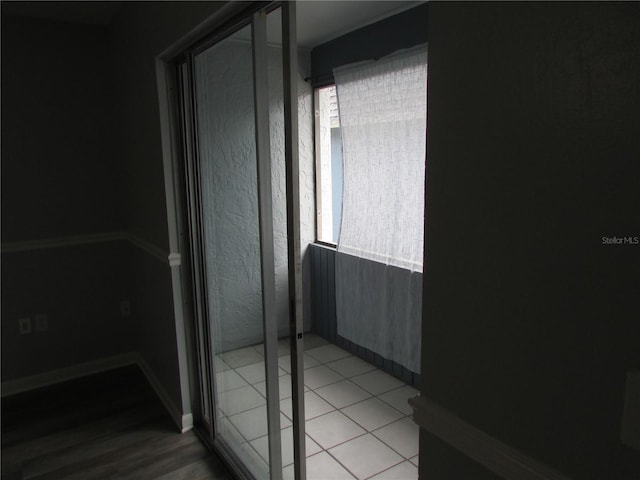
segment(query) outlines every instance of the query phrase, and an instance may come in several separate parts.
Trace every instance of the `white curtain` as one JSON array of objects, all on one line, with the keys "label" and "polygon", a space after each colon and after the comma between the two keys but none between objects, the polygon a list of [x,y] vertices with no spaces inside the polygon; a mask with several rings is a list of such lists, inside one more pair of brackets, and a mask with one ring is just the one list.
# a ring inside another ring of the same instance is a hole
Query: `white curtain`
[{"label": "white curtain", "polygon": [[343,145],[344,172],[342,225],[336,258],[336,303],[338,334],[343,337],[398,363],[415,372],[419,372],[424,214],[424,192],[426,145],[426,109],[427,49],[425,45],[392,54],[379,60],[340,67],[333,72],[336,83]]}]

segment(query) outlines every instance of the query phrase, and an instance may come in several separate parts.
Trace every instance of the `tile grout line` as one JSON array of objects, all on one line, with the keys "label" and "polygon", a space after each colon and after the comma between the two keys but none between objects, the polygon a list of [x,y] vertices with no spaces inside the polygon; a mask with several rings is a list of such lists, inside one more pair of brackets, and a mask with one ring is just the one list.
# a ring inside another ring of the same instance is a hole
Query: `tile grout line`
[{"label": "tile grout line", "polygon": [[386,443],[383,439],[378,437],[374,432],[375,432],[395,423],[397,423],[406,419],[410,417],[408,415],[404,417],[388,424],[378,428],[375,430],[369,432],[377,439],[392,450],[403,458],[407,461],[411,461],[409,460],[417,455],[413,455],[409,457],[406,456],[396,450],[390,445]]},{"label": "tile grout line", "polygon": [[[318,389],[339,383],[346,380],[355,386],[361,389],[370,395],[370,397],[346,406],[340,408],[336,407],[335,408],[341,411],[343,409],[357,404],[370,399],[375,398],[379,400],[401,414],[407,416],[406,414],[379,397],[382,395],[411,385],[405,384],[380,393],[376,394],[359,385],[351,379],[361,375],[355,375],[351,377],[345,377],[339,372],[332,369],[328,365],[323,363],[322,365],[327,367],[343,377],[344,380],[337,381],[311,390],[332,405],[330,401],[317,392]],[[369,373],[375,370],[382,371],[375,367],[374,369],[364,373],[362,375]]]},{"label": "tile grout line", "polygon": [[408,460],[404,459],[403,460],[391,466],[369,476],[362,480],[368,480],[374,477],[392,469],[398,466],[407,461]]},{"label": "tile grout line", "polygon": [[[356,479],[359,480],[359,477],[347,467],[347,466],[342,463],[334,456],[327,450],[326,453],[340,465]],[[356,438],[360,438],[362,435],[361,436]],[[355,440],[355,439],[354,437],[354,439],[351,440]]]},{"label": "tile grout line", "polygon": [[[312,390],[317,395],[331,405],[338,411],[347,417],[357,425],[366,431],[362,434],[345,441],[332,446],[328,450],[321,446],[325,452],[329,455],[352,475],[356,478],[359,477],[350,470],[328,451],[329,450],[357,439],[369,434],[379,441],[393,452],[399,456],[402,460],[392,465],[385,469],[375,473],[363,480],[368,479],[397,466],[406,461],[408,461],[413,465],[413,463],[409,460],[413,457],[407,457],[396,450],[382,439],[377,436],[373,433],[394,423],[404,420],[410,416],[399,410],[389,403],[379,397],[382,395],[411,385],[409,385],[404,382],[399,386],[386,391],[375,394],[354,382],[350,379],[376,371],[382,371],[376,367],[375,367],[367,372],[349,377],[345,376],[340,372],[331,368],[328,364],[323,362],[321,365],[325,366],[343,377],[347,381],[371,395],[367,398],[341,408],[337,407],[315,390],[339,383],[338,381]],[[341,410],[372,399],[373,397],[397,412],[402,413],[402,417],[380,426],[373,430],[370,430],[357,422],[346,413]],[[336,361],[353,356],[359,358],[351,354],[349,355],[332,361]]]},{"label": "tile grout line", "polygon": [[[346,466],[343,464],[334,456],[328,451],[330,450],[367,435],[370,435],[401,458],[400,461],[361,480],[366,480],[371,478],[395,467],[405,462],[410,462],[412,466],[416,467],[411,461],[416,455],[408,457],[397,451],[374,433],[392,424],[411,418],[411,415],[406,414],[390,403],[379,397],[380,396],[408,386],[414,388],[400,379],[396,379],[403,383],[385,391],[375,394],[353,381],[351,379],[378,371],[395,378],[387,373],[372,365],[370,370],[348,377],[336,369],[332,368],[329,364],[352,357],[367,363],[366,361],[357,356],[345,351],[347,355],[327,361],[321,360],[308,353],[311,350],[329,345],[334,345],[337,349],[341,347],[329,343],[309,349],[303,352],[319,364],[304,368],[305,371],[316,367],[323,366],[338,375],[340,379],[336,381],[320,386],[313,388],[306,384],[304,386],[310,389],[303,393],[312,392],[319,398],[333,408],[333,410],[309,418],[305,418],[305,424],[309,421],[337,412],[345,416],[365,432],[328,448],[324,447],[308,433],[305,434],[320,447],[320,451],[306,457],[306,460],[324,452],[339,465],[355,478],[360,478]],[[370,400],[375,398],[386,406],[401,414],[401,417],[379,426],[372,430],[370,430],[356,421],[342,410]],[[349,382],[352,385],[365,392],[368,397],[342,407],[338,407],[320,394],[317,390],[345,381]],[[229,368],[244,381],[246,385],[227,390],[224,393],[239,389],[250,385],[266,402],[265,396],[254,386],[259,382],[252,383],[236,370],[249,366],[257,364],[261,362],[256,362],[234,368],[229,366]],[[268,434],[249,440],[238,430],[239,435],[250,448],[255,452],[259,459],[264,460],[252,443],[256,440],[268,436]],[[261,405],[223,417],[230,421],[228,417],[244,413],[265,406]],[[280,408],[279,413],[284,416],[287,420],[292,421]],[[280,399],[280,407],[284,401],[292,397],[290,396]],[[252,347],[264,358],[263,354],[254,346]],[[291,375],[285,369],[279,366],[285,373],[285,375]],[[291,465],[283,465],[283,469]],[[291,427],[281,427],[281,430]],[[219,359],[224,362],[224,358]]]},{"label": "tile grout line", "polygon": [[[340,446],[367,435],[373,435],[372,431],[366,431],[364,433],[345,441],[332,446],[327,449],[322,447],[325,452],[338,463],[350,473],[355,478],[359,480],[359,477],[353,472],[329,451]],[[398,462],[365,478],[361,480],[366,480],[394,467],[409,460],[403,455],[398,452],[389,446],[383,441],[377,437],[373,436],[378,440],[398,455],[402,459]]]},{"label": "tile grout line", "polygon": [[[402,386],[383,392],[379,394],[375,394],[367,390],[354,382],[349,378],[345,377],[343,381],[348,381],[352,384],[366,392],[370,396],[367,398],[339,408],[340,407],[335,407],[341,410],[341,409],[349,407],[370,399],[375,398],[397,411],[401,413],[402,415],[406,416],[408,415],[398,409],[394,406],[379,397],[382,395],[407,386],[406,384]],[[313,391],[322,398],[329,403],[331,403],[320,394],[315,391],[341,382],[335,382],[312,390]]]}]

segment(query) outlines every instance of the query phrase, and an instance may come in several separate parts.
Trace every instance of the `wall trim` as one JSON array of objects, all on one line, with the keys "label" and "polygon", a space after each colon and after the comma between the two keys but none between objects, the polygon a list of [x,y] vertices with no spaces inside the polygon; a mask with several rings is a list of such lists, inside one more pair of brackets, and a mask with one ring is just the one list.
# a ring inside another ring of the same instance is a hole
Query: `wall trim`
[{"label": "wall trim", "polygon": [[132,233],[126,232],[125,235],[125,239],[135,246],[146,252],[157,259],[164,263],[164,264],[169,265],[169,252],[158,246]]},{"label": "wall trim", "polygon": [[162,384],[157,378],[153,370],[142,356],[138,353],[137,358],[137,364],[145,375],[147,379],[171,416],[181,433],[185,433],[193,428],[193,417],[191,413],[183,414],[181,410],[177,407]]},{"label": "wall trim", "polygon": [[14,253],[38,250],[103,243],[125,240],[156,258],[167,265],[174,266],[179,266],[181,262],[180,254],[175,252],[170,253],[158,246],[132,233],[124,231],[115,231],[95,234],[90,234],[19,241],[7,242],[3,242],[0,247],[1,253]]},{"label": "wall trim", "polygon": [[94,234],[90,234],[48,238],[40,239],[9,242],[3,242],[0,248],[2,253],[12,253],[36,250],[73,246],[101,243],[123,240],[126,238],[125,232],[117,231]]},{"label": "wall trim", "polygon": [[181,266],[181,257],[180,253],[173,252],[168,255],[168,262],[170,267],[177,267]]},{"label": "wall trim", "polygon": [[181,416],[181,433],[184,433],[193,429],[194,427],[194,421],[192,412]]},{"label": "wall trim", "polygon": [[507,480],[570,480],[568,477],[494,438],[458,417],[427,397],[421,395],[408,399],[414,412],[413,417],[415,423],[425,430],[484,466],[496,474]]},{"label": "wall trim", "polygon": [[67,381],[129,365],[137,364],[139,355],[135,352],[121,354],[50,371],[13,380],[5,381],[1,382],[1,397],[17,394]]},{"label": "wall trim", "polygon": [[149,383],[169,413],[180,432],[185,433],[193,428],[193,414],[185,413],[178,409],[162,384],[157,378],[152,369],[138,351],[126,353],[104,358],[21,378],[2,382],[0,389],[2,398],[75,379],[130,365],[137,365],[141,370]]}]

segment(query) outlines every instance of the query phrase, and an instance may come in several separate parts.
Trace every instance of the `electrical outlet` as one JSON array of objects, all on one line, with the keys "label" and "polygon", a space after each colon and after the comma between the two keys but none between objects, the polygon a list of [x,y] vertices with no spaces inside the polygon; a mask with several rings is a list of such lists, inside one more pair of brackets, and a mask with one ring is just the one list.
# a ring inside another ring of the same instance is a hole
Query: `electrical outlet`
[{"label": "electrical outlet", "polygon": [[34,325],[35,332],[46,332],[48,329],[48,318],[47,314],[41,313],[42,314],[38,314],[34,315],[34,321],[35,327]]},{"label": "electrical outlet", "polygon": [[31,319],[30,317],[26,317],[18,320],[19,326],[19,331],[21,335],[31,334],[32,330]]},{"label": "electrical outlet", "polygon": [[130,301],[126,300],[122,300],[120,303],[120,312],[122,317],[127,317],[131,316],[131,305]]}]

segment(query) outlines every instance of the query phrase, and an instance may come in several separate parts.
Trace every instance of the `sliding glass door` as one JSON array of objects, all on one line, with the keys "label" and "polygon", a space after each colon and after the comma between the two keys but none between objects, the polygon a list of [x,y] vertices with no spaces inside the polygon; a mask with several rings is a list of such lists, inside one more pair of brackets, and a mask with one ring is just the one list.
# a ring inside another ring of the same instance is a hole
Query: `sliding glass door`
[{"label": "sliding glass door", "polygon": [[290,80],[296,64],[285,44],[296,38],[288,34],[294,26],[294,5],[287,4],[284,22],[279,7],[251,12],[187,51],[178,65],[185,164],[186,218],[191,260],[196,359],[199,389],[198,411],[201,427],[215,447],[230,461],[239,476],[249,478],[282,479],[283,466],[296,462],[286,470],[304,479],[304,428],[299,419],[303,418],[302,375],[297,363],[302,354],[302,323],[295,310],[299,308],[296,267],[299,248],[297,229],[297,137],[296,128],[297,104]]},{"label": "sliding glass door", "polygon": [[[274,265],[262,265],[262,257],[274,258],[272,251],[261,252],[261,225],[264,237],[273,238],[272,225],[261,224],[259,198],[254,85],[251,26],[250,25],[193,56],[193,72],[199,184],[202,206],[202,238],[204,269],[206,273],[206,298],[212,364],[215,375],[213,384],[216,439],[244,460],[256,478],[268,478],[268,458],[260,457],[252,445],[268,443],[268,428],[265,349],[265,322],[274,299],[273,291],[263,292],[263,268],[272,269]],[[247,382],[256,379],[261,383]]]}]

